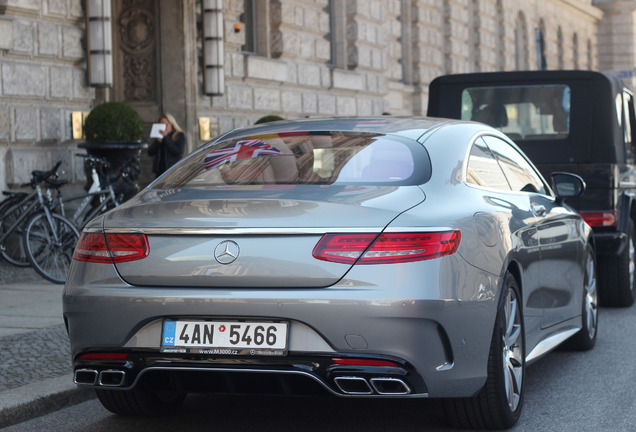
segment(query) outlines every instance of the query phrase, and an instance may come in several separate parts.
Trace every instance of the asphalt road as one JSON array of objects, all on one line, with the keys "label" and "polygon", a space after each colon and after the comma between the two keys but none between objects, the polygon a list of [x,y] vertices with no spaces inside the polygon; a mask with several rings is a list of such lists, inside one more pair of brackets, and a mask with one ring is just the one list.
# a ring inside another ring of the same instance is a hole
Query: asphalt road
[{"label": "asphalt road", "polygon": [[[438,402],[430,400],[349,400],[330,398],[248,397],[229,397],[198,395],[189,397],[184,406],[172,416],[159,419],[126,418],[111,415],[95,399],[6,429],[6,431],[87,431],[95,432],[117,430],[121,432],[144,430],[163,431],[189,430],[194,431],[330,431],[447,431],[454,430],[446,426]],[[629,309],[601,309],[598,343],[592,351],[582,353],[559,350],[550,354],[527,369],[525,403],[523,414],[514,431],[594,431],[636,431],[636,306]]]}]

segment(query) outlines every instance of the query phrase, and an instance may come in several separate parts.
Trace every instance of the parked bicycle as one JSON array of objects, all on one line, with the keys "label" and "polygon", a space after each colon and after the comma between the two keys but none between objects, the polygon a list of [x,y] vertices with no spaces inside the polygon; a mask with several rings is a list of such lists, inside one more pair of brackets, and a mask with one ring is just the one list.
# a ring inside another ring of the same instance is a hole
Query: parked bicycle
[{"label": "parked bicycle", "polygon": [[[0,249],[3,257],[13,264],[25,266],[27,262],[44,278],[55,283],[64,283],[71,261],[74,248],[79,238],[79,232],[70,220],[53,211],[57,204],[52,195],[51,189],[57,189],[59,196],[59,188],[68,181],[52,178],[56,174],[61,162],[60,160],[51,171],[33,171],[31,180],[32,192],[24,194],[16,194],[3,201],[0,213]],[[43,182],[46,186],[45,190],[41,189]]]},{"label": "parked bicycle", "polygon": [[[36,199],[35,189],[36,183],[33,178],[30,182],[20,185],[26,187],[30,186],[33,191],[30,197],[28,192],[22,191],[2,191],[6,198],[0,204],[0,235],[3,235],[5,228],[13,225],[21,214],[28,209],[31,201]],[[8,233],[6,239],[0,243],[0,254],[5,260],[13,265],[20,267],[28,267],[30,264],[25,251],[23,239],[23,224],[18,224],[15,229]],[[58,169],[62,161],[58,161],[54,168],[47,172],[35,171],[31,175],[38,175],[43,181],[48,182],[45,196],[49,201],[51,207],[55,206],[51,193],[50,188],[55,187],[59,191],[59,187],[66,182],[62,180],[57,180],[58,176]],[[25,223],[27,219],[23,219]]]},{"label": "parked bicycle", "polygon": [[[21,240],[21,230],[16,230],[9,235],[4,243],[0,245],[0,255],[7,261],[15,266],[24,267],[29,266],[28,260],[24,251],[23,244]],[[2,227],[12,225],[15,221],[16,213],[7,214],[8,209],[23,200],[28,194],[27,192],[17,191],[2,191],[5,198],[0,203],[0,215],[4,215],[0,221],[0,236],[2,233]]]},{"label": "parked bicycle", "polygon": [[65,203],[81,200],[79,204],[72,214],[68,216],[69,220],[80,230],[92,219],[96,216],[109,210],[117,206],[122,202],[124,198],[122,193],[117,193],[115,189],[118,179],[126,174],[123,170],[119,176],[109,176],[105,174],[110,164],[104,159],[91,156],[77,155],[83,157],[86,171],[91,174],[91,182],[87,193],[63,199],[60,196],[60,204],[61,214],[66,217]]}]

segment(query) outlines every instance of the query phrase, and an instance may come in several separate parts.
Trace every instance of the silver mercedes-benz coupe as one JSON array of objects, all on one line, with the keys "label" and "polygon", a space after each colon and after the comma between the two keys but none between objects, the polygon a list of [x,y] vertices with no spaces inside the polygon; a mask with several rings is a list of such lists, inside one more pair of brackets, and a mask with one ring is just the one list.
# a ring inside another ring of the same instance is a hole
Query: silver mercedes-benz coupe
[{"label": "silver mercedes-benz coupe", "polygon": [[64,292],[64,317],[70,338],[75,384],[94,387],[102,404],[112,412],[127,415],[155,415],[174,410],[189,392],[270,393],[303,394],[321,392],[341,397],[442,398],[450,423],[464,427],[500,429],[516,423],[523,405],[525,367],[560,344],[582,351],[594,347],[597,325],[597,298],[593,236],[587,223],[563,201],[581,195],[586,185],[577,175],[554,173],[550,186],[518,148],[505,135],[484,124],[436,119],[380,117],[313,119],[269,123],[230,132],[199,148],[128,202],[86,225],[76,249]]}]

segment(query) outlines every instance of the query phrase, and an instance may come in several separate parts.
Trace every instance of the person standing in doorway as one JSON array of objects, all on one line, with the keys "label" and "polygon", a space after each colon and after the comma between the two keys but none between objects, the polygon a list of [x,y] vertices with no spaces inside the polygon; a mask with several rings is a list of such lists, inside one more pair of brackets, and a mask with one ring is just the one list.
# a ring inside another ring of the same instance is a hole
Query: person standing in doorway
[{"label": "person standing in doorway", "polygon": [[165,124],[165,129],[159,132],[163,136],[154,140],[148,148],[148,154],[153,157],[153,171],[158,177],[174,164],[180,160],[184,153],[186,142],[185,135],[173,116],[169,113],[165,113],[159,120],[159,123]]}]

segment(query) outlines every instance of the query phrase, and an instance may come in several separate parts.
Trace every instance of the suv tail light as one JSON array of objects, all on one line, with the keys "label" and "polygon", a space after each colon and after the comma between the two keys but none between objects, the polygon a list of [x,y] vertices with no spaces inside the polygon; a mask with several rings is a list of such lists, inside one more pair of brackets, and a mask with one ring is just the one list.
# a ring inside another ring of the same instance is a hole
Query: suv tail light
[{"label": "suv tail light", "polygon": [[588,224],[592,227],[605,227],[616,226],[616,211],[581,211],[580,214]]},{"label": "suv tail light", "polygon": [[149,252],[148,240],[145,234],[116,234],[94,233],[82,233],[73,255],[74,260],[99,263],[117,263],[137,260],[145,258]]},{"label": "suv tail light", "polygon": [[321,260],[349,264],[375,264],[408,262],[431,259],[454,253],[459,246],[461,235],[459,230],[437,232],[414,232],[374,234],[325,234],[320,240],[313,251],[313,256]]}]

